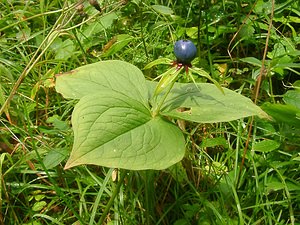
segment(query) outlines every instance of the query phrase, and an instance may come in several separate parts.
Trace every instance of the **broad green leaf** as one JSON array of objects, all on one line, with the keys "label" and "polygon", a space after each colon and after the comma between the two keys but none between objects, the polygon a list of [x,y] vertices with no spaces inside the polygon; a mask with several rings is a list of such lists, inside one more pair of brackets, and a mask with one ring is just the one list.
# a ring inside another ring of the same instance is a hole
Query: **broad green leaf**
[{"label": "broad green leaf", "polygon": [[163,15],[170,15],[174,13],[172,9],[166,6],[160,5],[152,5],[152,8],[157,12]]},{"label": "broad green leaf", "polygon": [[293,88],[298,91],[300,90],[300,80],[298,80],[293,83]]},{"label": "broad green leaf", "polygon": [[[249,99],[235,92],[225,88],[223,88],[224,94],[213,84],[203,83],[197,83],[197,88],[195,83],[186,84],[182,83],[175,83],[174,86],[163,105],[161,115],[195,122],[202,123],[209,123],[229,121],[256,115],[262,117],[268,117],[266,113],[257,106]],[[155,88],[156,82],[149,81],[148,83],[150,91],[150,96],[153,92],[153,88]],[[163,92],[160,97],[164,94]]]},{"label": "broad green leaf", "polygon": [[272,10],[272,5],[270,0],[265,1],[263,0],[258,0],[256,3],[256,4],[253,11],[255,11],[253,12],[259,15],[264,14],[270,14]]},{"label": "broad green leaf", "polygon": [[279,63],[273,66],[275,67],[272,68],[286,68],[284,69],[293,68],[300,68],[300,63]]},{"label": "broad green leaf", "polygon": [[287,53],[286,50],[285,46],[281,43],[280,42],[275,44],[274,45],[273,49],[272,51],[268,53],[268,55],[270,58],[281,57],[285,55]]},{"label": "broad green leaf", "polygon": [[288,20],[294,23],[300,23],[300,18],[297,16],[288,16],[288,18],[287,16]]},{"label": "broad green leaf", "polygon": [[74,145],[69,159],[65,167],[66,169],[77,165],[86,164],[91,164],[109,167],[114,167],[134,170],[153,169],[164,169],[172,165],[181,160],[184,155],[185,149],[184,137],[179,128],[159,117],[151,117],[150,110],[138,101],[128,95],[111,90],[105,90],[82,97],[75,107],[72,117],[72,123],[74,131]]},{"label": "broad green leaf", "polygon": [[276,104],[266,103],[261,106],[264,111],[265,111],[271,116],[278,122],[280,122],[288,124],[299,128],[300,126],[300,119],[297,115],[299,114],[300,110],[294,106],[292,105]]},{"label": "broad green leaf", "polygon": [[265,140],[258,142],[254,144],[253,148],[255,151],[262,152],[270,152],[279,148],[280,145],[281,144],[276,141],[272,140]]},{"label": "broad green leaf", "polygon": [[300,91],[296,90],[290,90],[288,91],[284,94],[283,99],[285,102],[286,103],[292,105],[296,107],[300,110]]},{"label": "broad green leaf", "polygon": [[284,183],[277,178],[275,177],[269,178],[266,184],[266,190],[268,193],[281,190],[284,189],[288,189],[290,191],[299,191],[300,189],[299,184],[295,181],[291,180],[293,181],[286,180],[285,183]]},{"label": "broad green leaf", "polygon": [[252,65],[260,67],[262,66],[262,62],[258,59],[254,57],[248,57],[240,59],[242,62],[248,63]]},{"label": "broad green leaf", "polygon": [[223,137],[218,137],[214,138],[206,138],[202,140],[204,141],[202,141],[200,146],[203,147],[210,147],[221,146],[225,147],[229,145],[228,144],[225,138]]},{"label": "broad green leaf", "polygon": [[300,156],[298,156],[294,158],[291,160],[298,161],[300,162]]},{"label": "broad green leaf", "polygon": [[271,181],[273,182],[268,182],[266,185],[266,190],[268,193],[281,190],[285,188],[285,186],[282,182],[278,181]]},{"label": "broad green leaf", "polygon": [[88,94],[96,93],[105,89],[113,90],[117,92],[128,94],[128,96],[132,98],[147,104],[147,88],[143,74],[139,69],[131,64],[121,61],[113,60],[109,60],[86,65],[78,68],[70,72],[65,73],[57,75],[56,84],[56,91],[62,94],[66,98],[79,99]]}]

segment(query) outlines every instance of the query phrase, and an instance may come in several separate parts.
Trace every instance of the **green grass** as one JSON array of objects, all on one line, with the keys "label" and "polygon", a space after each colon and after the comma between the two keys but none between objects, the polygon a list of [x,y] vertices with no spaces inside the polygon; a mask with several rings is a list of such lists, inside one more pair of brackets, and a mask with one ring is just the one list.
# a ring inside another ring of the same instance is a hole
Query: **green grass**
[{"label": "green grass", "polygon": [[[194,64],[205,69],[221,84],[257,101],[259,105],[270,102],[284,103],[282,97],[299,78],[299,46],[300,42],[299,25],[299,1],[276,1],[272,17],[272,1],[214,1],[157,1],[153,0],[139,1],[100,1],[102,12],[96,10],[85,0],[83,12],[76,10],[76,1],[11,1],[5,0],[0,2],[0,104],[1,108],[0,127],[0,224],[90,224],[135,224],[300,224],[300,173],[299,160],[300,126],[289,121],[284,113],[276,111],[276,120],[248,119],[216,124],[185,123],[186,156],[182,162],[164,171],[128,171],[90,166],[80,166],[67,170],[63,170],[73,139],[70,119],[75,101],[64,100],[54,89],[55,75],[89,63],[110,59],[120,59],[131,63],[142,69],[148,63],[160,57],[174,58],[172,45],[177,39],[188,38],[198,45],[199,54]],[[240,61],[247,57],[254,57],[259,60],[266,59],[265,76],[260,85],[258,95],[253,96],[261,68],[249,60]],[[148,79],[152,79],[164,72],[168,67],[159,66],[143,72]],[[172,16],[153,9],[152,5],[164,5],[173,10]],[[269,38],[267,55],[263,54],[267,37]],[[195,77],[198,82],[205,82],[204,78]],[[271,20],[273,25],[268,29]],[[293,121],[299,120],[299,115]]]}]

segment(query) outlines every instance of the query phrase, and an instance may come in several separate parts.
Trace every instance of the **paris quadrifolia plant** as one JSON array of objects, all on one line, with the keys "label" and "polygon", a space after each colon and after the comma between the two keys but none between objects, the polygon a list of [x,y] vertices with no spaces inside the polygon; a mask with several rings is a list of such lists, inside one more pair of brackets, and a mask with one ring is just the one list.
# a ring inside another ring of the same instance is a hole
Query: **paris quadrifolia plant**
[{"label": "paris quadrifolia plant", "polygon": [[[185,138],[181,129],[174,123],[177,119],[199,123],[212,123],[230,121],[251,116],[267,117],[265,113],[249,99],[227,88],[221,88],[219,84],[211,78],[207,72],[200,68],[193,67],[191,63],[197,53],[197,49],[191,41],[185,40],[178,40],[174,46],[176,61],[164,58],[158,59],[148,64],[146,69],[159,64],[169,64],[170,68],[166,72],[159,76],[159,82],[146,80],[141,70],[129,63],[123,61],[113,60],[103,61],[83,66],[57,76],[56,83],[56,90],[66,98],[79,100],[74,109],[71,120],[74,133],[74,142],[70,156],[65,166],[66,169],[79,165],[88,164],[133,170],[141,170],[150,169],[159,170],[167,168],[181,160],[185,153]],[[203,76],[213,83],[196,83],[191,74],[192,73]],[[193,82],[187,83],[176,82],[182,75]]]}]

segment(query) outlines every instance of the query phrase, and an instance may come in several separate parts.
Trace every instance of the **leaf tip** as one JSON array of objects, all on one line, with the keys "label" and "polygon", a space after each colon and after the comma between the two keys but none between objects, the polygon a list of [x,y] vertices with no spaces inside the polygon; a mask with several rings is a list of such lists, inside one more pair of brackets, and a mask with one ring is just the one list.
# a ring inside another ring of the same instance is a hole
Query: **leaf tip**
[{"label": "leaf tip", "polygon": [[74,163],[70,162],[70,161],[69,159],[64,167],[64,171],[65,170],[69,169],[75,166]]},{"label": "leaf tip", "polygon": [[262,111],[258,116],[261,118],[266,119],[270,121],[274,121],[275,120],[271,117],[273,116],[271,116],[264,111],[262,109]]}]

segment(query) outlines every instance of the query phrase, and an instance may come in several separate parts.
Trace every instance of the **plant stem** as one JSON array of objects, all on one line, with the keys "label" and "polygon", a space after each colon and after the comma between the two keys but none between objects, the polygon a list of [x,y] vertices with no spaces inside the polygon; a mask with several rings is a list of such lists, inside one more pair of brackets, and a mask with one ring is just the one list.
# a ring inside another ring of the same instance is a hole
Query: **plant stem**
[{"label": "plant stem", "polygon": [[[104,190],[108,183],[111,177],[114,170],[115,169],[111,168],[106,175],[104,180],[98,193],[95,201],[93,205],[93,206],[89,223],[89,225],[93,225],[95,221],[95,217],[97,210],[98,207],[103,194]],[[88,169],[87,171],[93,179],[97,180],[96,176],[95,178],[93,174]]]},{"label": "plant stem", "polygon": [[122,185],[126,175],[126,171],[123,171],[121,174],[120,178],[110,199],[106,206],[106,207],[98,223],[100,225],[102,225],[115,199],[115,198],[119,192],[121,185]]},{"label": "plant stem", "polygon": [[144,172],[145,178],[145,199],[146,203],[145,205],[146,213],[145,211],[146,217],[146,224],[149,225],[153,224],[154,216],[155,200],[155,196],[154,192],[155,188],[154,182],[155,184],[155,172],[152,170],[148,170]]},{"label": "plant stem", "polygon": [[[174,74],[171,75],[174,76],[174,80],[172,77],[172,81],[165,87],[167,88],[165,93],[158,104],[155,104],[152,111],[152,117],[154,117],[159,114],[159,112],[168,95],[173,87],[177,79],[176,79],[180,73],[182,71],[183,67],[181,68],[176,70]],[[156,95],[156,90],[153,97],[155,103],[157,100],[157,98],[160,92],[157,94]],[[163,76],[158,84],[159,85],[162,87],[164,85],[160,82],[166,77]],[[157,91],[158,87],[158,85],[156,88]]]},{"label": "plant stem", "polygon": [[170,92],[176,81],[175,79],[168,87],[168,88],[166,92],[160,101],[159,104],[156,105],[152,113],[152,117],[154,117],[159,114],[159,112],[165,100]]}]

